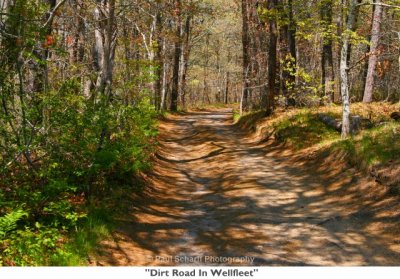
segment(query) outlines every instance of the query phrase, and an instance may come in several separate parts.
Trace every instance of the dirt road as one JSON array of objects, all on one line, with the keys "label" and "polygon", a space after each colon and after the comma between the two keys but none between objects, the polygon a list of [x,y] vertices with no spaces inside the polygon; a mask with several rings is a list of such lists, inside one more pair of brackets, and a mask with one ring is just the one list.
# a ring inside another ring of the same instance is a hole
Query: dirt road
[{"label": "dirt road", "polygon": [[114,233],[114,239],[103,243],[97,265],[213,265],[222,263],[232,265],[400,265],[400,209],[399,200],[386,194],[386,189],[352,172],[347,172],[342,169],[323,171],[315,164],[311,166],[296,164],[287,153],[266,143],[260,144],[255,143],[232,125],[232,115],[229,109],[213,110],[170,117],[161,124],[160,150],[155,161],[153,173],[148,176],[150,193],[146,198],[138,199],[120,223],[120,228]]}]

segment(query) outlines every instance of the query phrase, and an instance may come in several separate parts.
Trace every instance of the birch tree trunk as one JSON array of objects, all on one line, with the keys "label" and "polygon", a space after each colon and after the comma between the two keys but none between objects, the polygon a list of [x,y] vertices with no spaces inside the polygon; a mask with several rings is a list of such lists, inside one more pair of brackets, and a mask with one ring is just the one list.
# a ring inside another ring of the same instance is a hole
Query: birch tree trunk
[{"label": "birch tree trunk", "polygon": [[348,72],[348,57],[349,45],[351,34],[355,19],[355,12],[358,0],[351,0],[349,10],[348,17],[345,30],[342,36],[342,43],[340,59],[340,66],[341,88],[342,104],[343,108],[342,117],[342,140],[348,137],[350,133],[350,100],[349,95]]},{"label": "birch tree trunk", "polygon": [[163,57],[162,59],[163,49],[162,28],[162,17],[161,12],[157,12],[157,26],[158,26],[156,35],[157,37],[156,64],[157,63],[156,73],[155,90],[154,95],[155,93],[155,107],[158,112],[162,109],[162,90],[163,82],[162,84],[163,76]]},{"label": "birch tree trunk", "polygon": [[167,81],[169,69],[168,55],[165,38],[163,41],[163,47],[162,45],[164,59],[163,63],[162,72],[162,85],[161,98],[161,102],[160,107],[163,111],[167,109],[167,104],[166,100],[167,96],[167,91],[168,83]]}]

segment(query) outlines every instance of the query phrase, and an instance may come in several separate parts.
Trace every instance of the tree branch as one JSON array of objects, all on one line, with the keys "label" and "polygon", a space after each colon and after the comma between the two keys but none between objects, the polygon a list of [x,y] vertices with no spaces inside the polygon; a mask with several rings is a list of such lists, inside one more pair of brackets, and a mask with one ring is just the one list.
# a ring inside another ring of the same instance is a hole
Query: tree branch
[{"label": "tree branch", "polygon": [[61,0],[54,8],[50,13],[48,18],[46,22],[42,27],[42,28],[46,28],[49,27],[49,26],[52,22],[55,16],[57,11],[66,1],[67,0]]},{"label": "tree branch", "polygon": [[369,2],[367,3],[363,3],[357,4],[357,6],[361,6],[372,5],[386,7],[400,9],[400,6],[396,5],[389,4],[383,3],[377,3]]}]

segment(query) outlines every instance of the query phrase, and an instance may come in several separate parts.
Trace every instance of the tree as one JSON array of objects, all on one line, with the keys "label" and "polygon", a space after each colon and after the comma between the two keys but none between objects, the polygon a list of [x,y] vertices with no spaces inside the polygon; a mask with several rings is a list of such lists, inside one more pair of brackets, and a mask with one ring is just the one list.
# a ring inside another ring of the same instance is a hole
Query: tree
[{"label": "tree", "polygon": [[175,0],[175,21],[176,35],[175,40],[173,70],[172,83],[171,98],[170,111],[177,111],[178,107],[179,85],[179,71],[181,55],[181,51],[182,39],[181,35],[182,21],[181,15],[182,11],[182,5],[181,0]]},{"label": "tree", "polygon": [[269,35],[270,37],[268,51],[268,97],[264,100],[263,107],[268,111],[274,110],[275,104],[274,105],[275,100],[275,96],[277,95],[276,89],[277,79],[276,71],[277,67],[277,42],[278,42],[277,11],[278,0],[268,0],[268,9],[271,14],[269,21]]},{"label": "tree", "polygon": [[321,56],[321,62],[322,84],[324,95],[328,100],[330,102],[334,102],[334,75],[333,52],[333,41],[332,37],[333,35],[330,29],[332,25],[333,1],[331,0],[324,0],[321,4],[320,11],[321,9],[321,21],[323,29],[322,28],[323,34],[322,33],[323,38]]},{"label": "tree", "polygon": [[[380,33],[380,29],[382,17],[383,7],[380,5],[375,5],[373,11],[374,9],[373,15],[371,35],[370,46],[370,50],[368,62],[368,66],[367,75],[364,93],[363,100],[364,103],[368,103],[372,101],[373,98],[374,80],[375,71],[377,63],[378,49],[379,40],[381,35]],[[380,4],[381,2],[380,0],[376,0],[376,4]]]},{"label": "tree", "polygon": [[348,70],[348,55],[350,39],[355,19],[355,13],[357,5],[357,0],[351,0],[348,15],[345,31],[343,32],[342,39],[342,43],[340,61],[340,75],[341,79],[340,82],[342,101],[343,112],[342,115],[342,138],[344,139],[348,137],[350,133],[350,98],[349,93]]},{"label": "tree", "polygon": [[249,25],[248,4],[248,0],[241,0],[242,14],[242,37],[243,59],[243,86],[241,100],[240,108],[241,114],[249,108],[248,104],[248,100],[250,89],[249,75],[250,69],[250,48]]},{"label": "tree", "polygon": [[182,105],[184,108],[186,104],[185,99],[187,89],[186,85],[187,79],[187,75],[190,53],[190,43],[191,27],[192,15],[190,14],[186,16],[186,18],[184,22],[184,27],[182,30],[181,50],[181,54],[180,77],[180,83],[179,87],[181,91],[181,95]]}]

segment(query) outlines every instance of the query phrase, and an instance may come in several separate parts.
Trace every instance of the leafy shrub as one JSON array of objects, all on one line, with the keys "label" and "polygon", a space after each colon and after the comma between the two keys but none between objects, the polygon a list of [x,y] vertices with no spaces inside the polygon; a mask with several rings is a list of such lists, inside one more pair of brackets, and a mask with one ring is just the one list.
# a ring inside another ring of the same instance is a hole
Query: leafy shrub
[{"label": "leafy shrub", "polygon": [[[92,100],[82,97],[81,83],[76,79],[70,79],[60,85],[58,91],[51,91],[40,96],[43,108],[43,119],[44,127],[33,134],[30,153],[35,162],[35,168],[30,167],[21,155],[16,161],[12,159],[18,151],[18,146],[9,144],[10,148],[0,152],[3,162],[11,162],[10,166],[0,165],[0,202],[2,206],[0,213],[5,214],[0,219],[0,265],[71,265],[84,264],[87,258],[87,253],[96,246],[98,240],[108,235],[110,210],[105,214],[97,215],[92,213],[113,193],[115,189],[128,186],[132,189],[141,189],[142,185],[135,179],[139,172],[150,167],[149,158],[155,146],[156,126],[156,113],[147,98],[143,98],[134,106],[112,101],[106,108],[101,102],[94,104]],[[34,108],[27,108],[27,114],[33,118],[39,117]],[[11,208],[24,208],[12,212]]]},{"label": "leafy shrub", "polygon": [[42,229],[37,222],[36,228],[27,228],[18,230],[10,235],[5,242],[6,247],[2,252],[0,258],[0,263],[8,265],[26,266],[39,265],[46,265],[53,254],[57,253],[58,247],[60,247],[62,237],[58,229],[46,227]]}]

